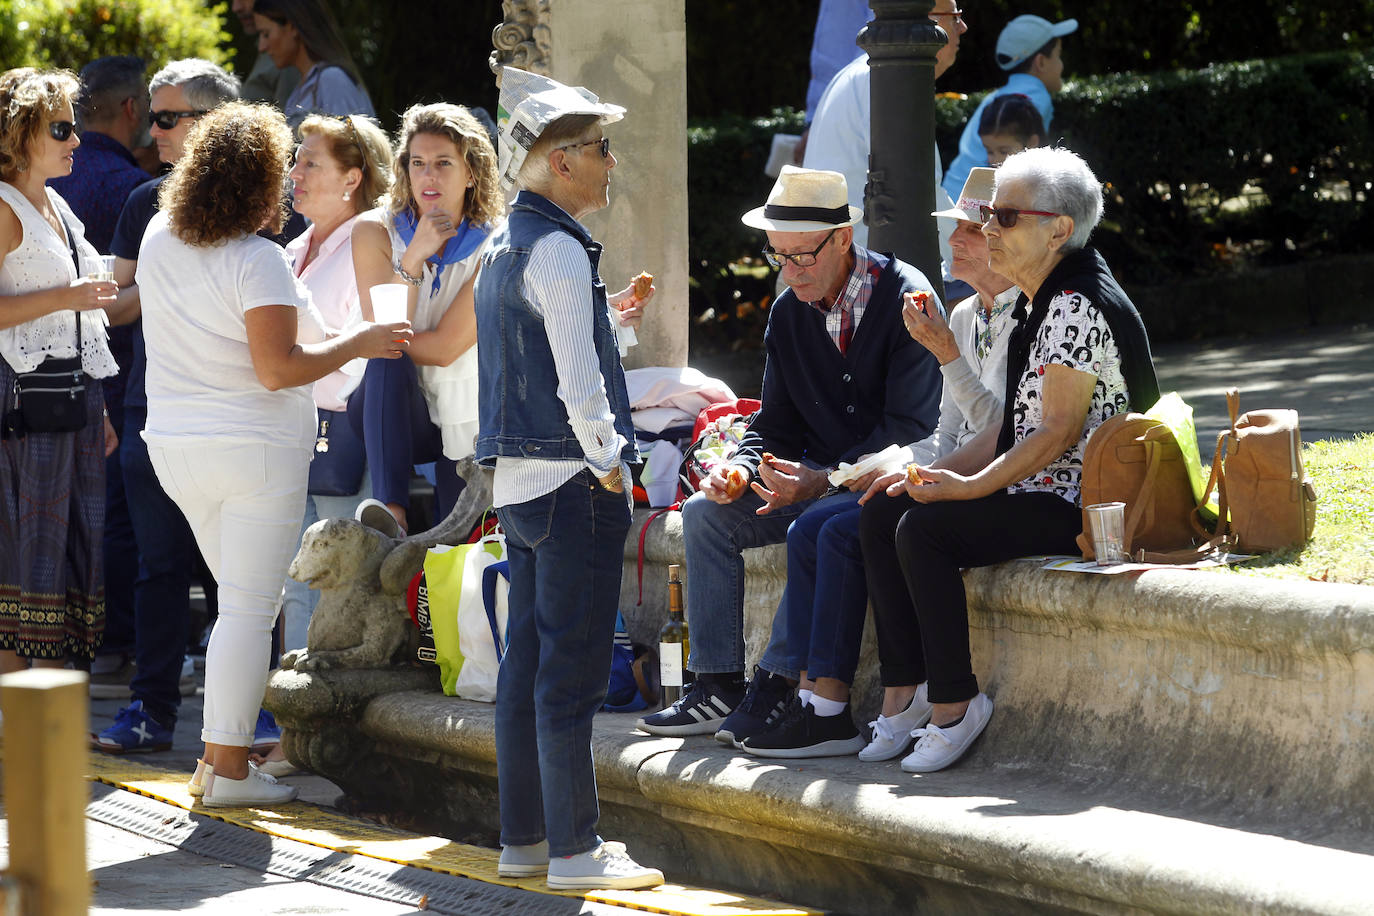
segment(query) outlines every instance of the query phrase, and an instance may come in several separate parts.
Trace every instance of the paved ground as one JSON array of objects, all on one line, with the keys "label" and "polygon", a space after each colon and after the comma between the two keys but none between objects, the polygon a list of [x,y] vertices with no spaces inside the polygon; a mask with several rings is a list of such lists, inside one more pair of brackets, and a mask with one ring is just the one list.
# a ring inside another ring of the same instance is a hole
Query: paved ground
[{"label": "paved ground", "polygon": [[[1277,338],[1257,338],[1164,345],[1155,352],[1162,391],[1178,390],[1193,407],[1204,454],[1226,421],[1224,389],[1231,384],[1242,388],[1242,410],[1266,407],[1292,407],[1300,411],[1305,440],[1346,436],[1374,429],[1374,327],[1315,328]],[[238,911],[264,914],[403,913],[413,908],[304,881],[276,877],[256,869],[217,861],[107,824],[89,821],[87,863],[96,882],[92,913],[127,914],[190,909],[211,913]],[[172,751],[151,756],[149,763],[190,772],[200,748],[201,696],[186,699]],[[335,785],[317,776],[302,775],[289,779],[300,787],[303,800],[332,807],[340,793]],[[122,702],[96,699],[91,704],[92,729],[104,728]],[[702,366],[704,371],[724,377],[743,392],[750,390],[734,378],[748,360]],[[8,837],[0,820],[0,865],[8,859]],[[588,907],[582,912],[611,912],[610,908]]]}]

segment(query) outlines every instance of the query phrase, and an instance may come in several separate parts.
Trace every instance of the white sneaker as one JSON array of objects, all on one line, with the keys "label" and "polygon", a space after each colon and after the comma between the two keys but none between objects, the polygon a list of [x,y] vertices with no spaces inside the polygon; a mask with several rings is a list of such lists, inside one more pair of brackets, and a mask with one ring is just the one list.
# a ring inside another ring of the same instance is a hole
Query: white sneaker
[{"label": "white sneaker", "polygon": [[869,723],[872,733],[872,741],[858,753],[860,761],[872,762],[889,760],[905,753],[912,743],[912,732],[924,726],[930,719],[933,708],[927,699],[927,683],[919,684],[908,709],[892,717],[879,716],[875,721]]},{"label": "white sneaker", "polygon": [[535,844],[523,845],[503,846],[498,865],[498,875],[502,877],[527,877],[545,874],[549,868],[549,857],[548,844],[546,840]]},{"label": "white sneaker", "polygon": [[250,766],[248,774],[244,779],[230,779],[218,774],[211,780],[201,801],[206,807],[261,807],[285,803],[294,799],[298,792],[297,787],[282,785],[274,778]]},{"label": "white sneaker", "polygon": [[578,855],[554,858],[549,861],[547,881],[550,888],[567,890],[607,888],[622,889],[636,889],[654,887],[665,882],[661,870],[640,865],[628,856],[624,843],[603,841],[597,848]]},{"label": "white sneaker", "polygon": [[941,727],[932,725],[917,729],[912,735],[918,739],[914,749],[901,763],[902,770],[913,773],[925,773],[939,771],[951,765],[961,758],[975,738],[985,729],[994,707],[991,701],[984,693],[979,693],[971,701],[963,718],[957,725]]},{"label": "white sneaker", "polygon": [[365,526],[372,528],[393,539],[403,539],[405,535],[396,519],[384,503],[374,498],[367,498],[360,502],[355,511],[355,519]]}]

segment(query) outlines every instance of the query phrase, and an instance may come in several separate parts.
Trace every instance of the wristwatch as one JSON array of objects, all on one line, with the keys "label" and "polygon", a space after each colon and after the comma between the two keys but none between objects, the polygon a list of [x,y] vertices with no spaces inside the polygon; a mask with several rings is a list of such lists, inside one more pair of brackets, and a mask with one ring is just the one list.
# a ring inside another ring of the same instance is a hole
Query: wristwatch
[{"label": "wristwatch", "polygon": [[401,259],[397,258],[393,264],[393,269],[402,279],[406,283],[411,286],[419,287],[423,280],[422,276],[415,276],[408,273],[402,265]]},{"label": "wristwatch", "polygon": [[619,493],[623,492],[623,481],[620,465],[616,464],[604,477],[597,475],[597,480],[601,487],[610,492]]}]

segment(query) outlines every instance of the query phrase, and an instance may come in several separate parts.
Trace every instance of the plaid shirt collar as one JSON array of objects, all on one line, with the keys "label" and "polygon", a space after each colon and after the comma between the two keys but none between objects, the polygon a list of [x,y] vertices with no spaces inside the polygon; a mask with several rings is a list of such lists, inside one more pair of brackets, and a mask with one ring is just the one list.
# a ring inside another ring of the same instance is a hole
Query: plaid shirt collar
[{"label": "plaid shirt collar", "polygon": [[824,315],[827,331],[838,348],[844,353],[862,317],[876,283],[886,266],[888,259],[879,253],[870,251],[858,245],[853,245],[851,249],[854,255],[855,263],[834,305],[827,308],[822,301],[807,303]]}]

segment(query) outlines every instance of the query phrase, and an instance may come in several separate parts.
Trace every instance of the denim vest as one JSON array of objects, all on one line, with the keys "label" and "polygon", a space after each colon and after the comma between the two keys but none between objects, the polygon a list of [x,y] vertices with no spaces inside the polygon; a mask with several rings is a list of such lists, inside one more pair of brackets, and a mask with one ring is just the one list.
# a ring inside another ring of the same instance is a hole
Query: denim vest
[{"label": "denim vest", "polygon": [[521,291],[529,254],[536,241],[553,231],[566,231],[585,247],[592,272],[593,341],[615,428],[628,442],[620,454],[623,461],[638,462],[628,397],[616,334],[609,319],[605,285],[597,273],[602,246],[591,239],[586,229],[563,210],[538,194],[520,191],[504,228],[490,241],[476,285],[475,300],[479,370],[479,429],[475,455],[481,465],[494,468],[496,458],[581,459],[585,455],[570,425],[566,408],[557,394],[559,380],[543,320],[533,312]]}]

